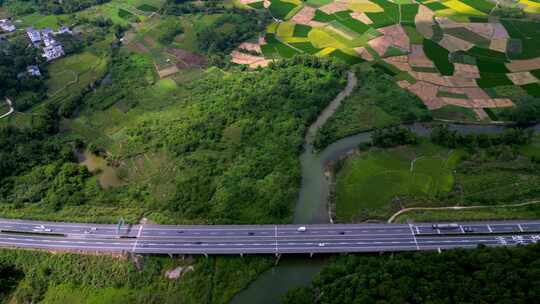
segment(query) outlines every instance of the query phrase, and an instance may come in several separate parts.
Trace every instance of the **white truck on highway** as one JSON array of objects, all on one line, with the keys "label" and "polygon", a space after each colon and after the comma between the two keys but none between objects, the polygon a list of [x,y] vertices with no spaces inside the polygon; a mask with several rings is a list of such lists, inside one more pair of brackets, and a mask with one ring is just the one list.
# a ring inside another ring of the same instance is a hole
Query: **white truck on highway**
[{"label": "white truck on highway", "polygon": [[459,228],[459,224],[455,223],[449,223],[445,224],[433,224],[432,227],[435,231],[435,229],[444,230],[457,229]]}]

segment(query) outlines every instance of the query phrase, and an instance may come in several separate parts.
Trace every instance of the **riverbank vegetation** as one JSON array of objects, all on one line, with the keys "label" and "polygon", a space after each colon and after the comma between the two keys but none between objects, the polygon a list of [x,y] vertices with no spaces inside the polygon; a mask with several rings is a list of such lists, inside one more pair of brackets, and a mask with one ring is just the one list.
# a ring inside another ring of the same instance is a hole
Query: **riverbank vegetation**
[{"label": "riverbank vegetation", "polygon": [[[354,156],[337,164],[337,170],[335,194],[336,216],[339,221],[360,221],[368,219],[386,219],[394,212],[407,207],[436,207],[447,206],[496,205],[526,202],[540,197],[540,193],[537,186],[540,181],[538,157],[540,150],[540,138],[527,131],[517,130],[510,130],[498,135],[461,135],[444,127],[434,128],[430,139],[420,139],[418,144],[406,144],[413,142],[399,140],[400,146],[389,148],[380,148],[375,146],[359,152]],[[382,139],[386,133],[375,132],[374,140],[385,143],[392,142],[393,135],[386,141]],[[513,216],[507,212],[507,218],[517,218],[521,212]],[[466,212],[474,213],[475,209]],[[403,220],[408,217],[404,213]],[[393,134],[404,132],[389,132]],[[487,210],[477,210],[485,213]],[[450,215],[450,211],[443,213]],[[426,215],[422,219],[427,220]]]},{"label": "riverbank vegetation", "polygon": [[401,88],[396,84],[394,79],[379,68],[365,64],[354,69],[358,79],[358,84],[351,96],[347,98],[336,112],[318,132],[314,144],[317,149],[322,149],[332,143],[344,137],[375,128],[381,128],[406,122],[423,121],[431,120],[431,114],[420,100],[414,95]]},{"label": "riverbank vegetation", "polygon": [[337,304],[360,303],[463,303],[467,302],[478,303],[525,303],[534,302],[538,297],[540,281],[538,277],[540,253],[540,244],[525,246],[519,246],[515,248],[493,248],[481,247],[476,250],[451,250],[440,253],[404,253],[373,257],[354,255],[335,257],[313,281],[312,286],[293,289],[284,297],[283,304],[333,303]]}]

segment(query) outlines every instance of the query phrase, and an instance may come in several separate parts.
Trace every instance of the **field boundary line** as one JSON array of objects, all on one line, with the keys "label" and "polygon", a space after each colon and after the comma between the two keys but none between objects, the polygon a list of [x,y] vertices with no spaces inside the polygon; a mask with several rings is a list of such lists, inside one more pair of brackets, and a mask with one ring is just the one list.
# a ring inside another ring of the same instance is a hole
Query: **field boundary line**
[{"label": "field boundary line", "polygon": [[413,211],[424,210],[460,210],[475,209],[496,208],[519,207],[525,206],[529,205],[540,204],[540,200],[534,200],[536,201],[531,201],[523,203],[513,204],[508,204],[492,206],[483,205],[465,206],[458,206],[436,207],[416,207],[406,208],[402,209],[395,213],[388,219],[387,223],[393,223],[396,218],[405,213]]},{"label": "field boundary line", "polygon": [[72,80],[64,85],[64,86],[55,91],[50,97],[52,98],[53,97],[60,93],[62,91],[63,91],[73,84],[78,82],[79,78],[79,74],[69,69],[64,71],[68,72],[67,71],[71,72],[74,76],[74,80]]}]

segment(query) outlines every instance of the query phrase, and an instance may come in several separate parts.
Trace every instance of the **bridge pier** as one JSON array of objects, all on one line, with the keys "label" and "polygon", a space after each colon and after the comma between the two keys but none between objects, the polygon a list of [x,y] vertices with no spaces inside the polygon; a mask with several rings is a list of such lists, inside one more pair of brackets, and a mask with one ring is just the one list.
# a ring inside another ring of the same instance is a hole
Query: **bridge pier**
[{"label": "bridge pier", "polygon": [[281,254],[276,252],[275,255],[276,259],[275,264],[276,267],[278,265],[281,255]]}]

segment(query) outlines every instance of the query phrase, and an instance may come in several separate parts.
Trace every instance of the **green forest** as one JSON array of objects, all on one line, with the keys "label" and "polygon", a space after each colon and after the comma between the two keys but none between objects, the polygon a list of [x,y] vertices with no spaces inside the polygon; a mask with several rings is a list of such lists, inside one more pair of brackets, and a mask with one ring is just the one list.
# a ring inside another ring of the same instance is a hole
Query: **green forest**
[{"label": "green forest", "polygon": [[[43,252],[1,249],[0,254],[0,303],[27,303],[103,303],[107,304],[122,303],[184,303],[188,304],[215,303],[226,304],[234,294],[243,288],[261,272],[269,268],[273,262],[270,258],[254,257],[246,257],[242,259],[235,257],[196,257],[187,259],[152,256],[139,257],[137,261],[123,257],[97,256],[62,253],[54,254]],[[181,277],[176,279],[166,278],[166,272],[179,268],[184,269]]]},{"label": "green forest", "polygon": [[24,1],[16,0],[5,0],[4,5],[15,14],[30,14],[35,12],[39,12],[45,14],[56,14],[71,13],[83,10],[92,6],[105,3],[111,0],[65,0],[61,1],[43,0],[28,0]]},{"label": "green forest", "polygon": [[[354,191],[358,191],[358,173],[374,174],[385,165],[398,163],[407,178],[412,172],[409,157],[426,152],[437,156],[416,163],[420,178],[444,170],[432,180],[454,181],[455,187],[443,182],[425,195],[403,195],[400,202],[408,206],[456,203],[494,205],[537,199],[540,194],[540,138],[522,129],[540,118],[540,99],[524,96],[515,100],[515,108],[485,110],[492,120],[511,120],[517,128],[498,135],[461,135],[445,127],[435,127],[430,139],[420,138],[399,125],[417,122],[432,124],[438,118],[417,96],[401,88],[395,81],[412,79],[407,73],[396,74],[380,57],[379,63],[367,62],[337,49],[330,55],[298,55],[299,49],[287,46],[277,32],[292,31],[304,37],[291,37],[290,45],[317,53],[322,51],[306,41],[313,28],[305,25],[293,28],[286,21],[274,27],[276,34],[263,34],[272,28],[272,15],[284,17],[293,10],[330,3],[326,0],[292,1],[272,0],[268,11],[262,1],[246,5],[236,0],[0,0],[0,19],[8,18],[18,29],[0,32],[0,109],[8,111],[10,99],[15,111],[0,121],[0,218],[117,224],[120,218],[130,225],[142,221],[155,224],[290,224],[302,181],[300,161],[307,128],[346,85],[348,70],[355,73],[359,84],[316,135],[314,146],[319,151],[342,138],[373,129],[372,144],[359,147],[358,154],[375,164],[368,168],[353,158],[336,164],[349,171]],[[106,255],[0,249],[0,303],[149,303],[224,304],[279,261],[269,256],[137,256],[128,253]],[[532,303],[540,297],[540,246],[417,254],[410,253],[374,256],[332,256],[312,285],[290,291],[282,303]],[[67,54],[46,62],[40,49],[30,45],[26,28],[57,30],[67,25],[73,33],[53,34]],[[338,221],[385,220],[398,206],[382,199],[367,212],[359,209],[355,192],[342,214],[338,210]],[[290,58],[266,62],[269,66],[253,68],[231,62],[234,53],[244,41],[253,48],[242,50],[242,56],[264,57],[265,50],[281,45]],[[425,48],[443,60],[435,66],[446,75],[454,74],[454,65],[441,45],[424,40]],[[364,184],[388,196],[398,187],[410,187],[405,180],[392,179],[390,186],[370,177]],[[42,75],[33,77],[26,71],[29,65],[38,65]],[[365,26],[344,11],[334,16]],[[401,15],[401,5],[392,3],[392,20]],[[92,169],[87,156],[98,158],[103,166]],[[169,271],[181,269],[179,278],[168,278]],[[117,179],[110,183],[102,181],[109,172]],[[531,213],[515,213],[517,217],[529,218]],[[383,12],[373,14],[382,20],[387,18]],[[386,0],[371,1],[386,6]],[[414,180],[427,184],[430,178]]]},{"label": "green forest", "polygon": [[[253,72],[233,70],[226,73],[214,72],[188,85],[183,106],[168,107],[164,110],[146,114],[123,131],[122,140],[110,146],[103,146],[101,141],[87,142],[76,133],[67,136],[59,130],[60,115],[58,109],[51,105],[41,121],[34,117],[34,126],[28,129],[2,128],[1,153],[6,162],[2,162],[2,210],[8,214],[32,218],[53,219],[62,216],[76,220],[114,221],[115,214],[109,212],[103,220],[91,212],[83,216],[74,206],[88,211],[99,206],[118,207],[116,216],[133,213],[126,218],[134,220],[144,212],[156,221],[177,222],[222,223],[285,222],[290,217],[299,185],[300,175],[297,156],[300,152],[304,130],[307,125],[344,84],[344,66],[332,61],[310,57],[298,57],[276,64],[271,68]],[[76,168],[72,151],[86,143],[99,149],[110,148],[116,151],[114,159],[118,161],[130,159],[144,153],[164,153],[176,169],[165,198],[145,184],[133,184],[110,190],[102,190],[92,176],[83,169]],[[101,87],[87,96],[82,107],[91,112],[107,109],[120,100],[132,100],[127,106],[136,108],[139,94],[144,94],[153,81],[149,63],[143,56],[121,53],[114,57],[111,68],[112,84]]]},{"label": "green forest", "polygon": [[327,304],[372,303],[534,303],[540,296],[540,244],[514,248],[493,248],[481,247],[475,250],[453,250],[440,253],[404,253],[381,256],[360,256],[352,255],[332,258],[332,260],[313,281],[311,286],[294,289],[288,292],[283,300],[282,304],[300,304],[323,303]]}]

